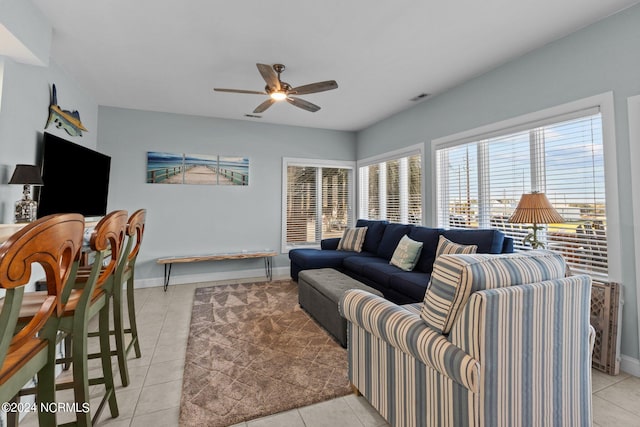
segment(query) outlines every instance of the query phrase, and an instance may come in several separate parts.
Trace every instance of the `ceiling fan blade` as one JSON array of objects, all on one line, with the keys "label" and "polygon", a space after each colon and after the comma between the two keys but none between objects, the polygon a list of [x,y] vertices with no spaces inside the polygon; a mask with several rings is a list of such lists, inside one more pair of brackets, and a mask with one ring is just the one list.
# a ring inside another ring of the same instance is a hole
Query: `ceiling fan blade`
[{"label": "ceiling fan blade", "polygon": [[295,106],[311,112],[315,112],[321,109],[320,108],[320,107],[314,104],[299,98],[287,97],[286,100],[291,104]]},{"label": "ceiling fan blade", "polygon": [[290,90],[289,93],[300,95],[304,94],[308,94],[320,92],[334,89],[338,88],[337,82],[333,80],[329,80],[331,81],[326,81],[309,84],[296,87]]},{"label": "ceiling fan blade", "polygon": [[267,100],[262,103],[257,107],[254,109],[253,113],[261,113],[263,112],[276,102],[273,98],[268,98]]},{"label": "ceiling fan blade", "polygon": [[259,71],[265,81],[269,87],[278,91],[281,90],[280,82],[277,75],[272,66],[265,64],[260,64],[256,64]]},{"label": "ceiling fan blade", "polygon": [[214,91],[223,92],[233,93],[250,94],[254,94],[267,95],[267,93],[263,91],[244,90],[236,89],[215,88],[214,87]]}]

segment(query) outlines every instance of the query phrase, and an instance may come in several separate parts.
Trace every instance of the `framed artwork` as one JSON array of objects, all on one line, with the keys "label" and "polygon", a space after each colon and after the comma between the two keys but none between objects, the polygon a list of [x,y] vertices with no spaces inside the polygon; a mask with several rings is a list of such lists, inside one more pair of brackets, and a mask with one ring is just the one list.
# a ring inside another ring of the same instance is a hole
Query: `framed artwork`
[{"label": "framed artwork", "polygon": [[249,158],[239,156],[227,156],[200,154],[162,152],[158,151],[149,151],[147,155],[147,164],[146,183],[179,184],[248,186],[249,182]]}]

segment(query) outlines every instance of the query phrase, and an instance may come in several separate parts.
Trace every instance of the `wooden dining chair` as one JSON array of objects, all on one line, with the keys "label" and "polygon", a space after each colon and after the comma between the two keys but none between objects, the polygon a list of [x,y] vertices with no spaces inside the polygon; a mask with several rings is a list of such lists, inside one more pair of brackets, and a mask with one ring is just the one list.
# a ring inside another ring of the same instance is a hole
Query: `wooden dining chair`
[{"label": "wooden dining chair", "polygon": [[[70,425],[85,427],[91,426],[100,416],[107,402],[113,419],[119,415],[113,378],[109,329],[110,303],[116,268],[120,257],[125,234],[128,214],[123,209],[111,212],[100,220],[93,230],[90,241],[90,247],[94,254],[93,264],[86,274],[76,267],[72,273],[73,287],[68,287],[62,294],[63,312],[57,328],[65,337],[71,340],[71,355],[55,360],[55,363],[64,364],[70,361],[73,381],[56,384],[56,390],[73,389],[76,406],[76,421]],[[89,356],[88,349],[89,321],[98,315],[99,357],[101,361],[102,377],[89,378],[88,362]],[[90,403],[89,385],[104,384],[104,394],[98,408],[94,411],[91,407],[86,411],[84,405]],[[29,296],[32,302],[26,306],[31,309],[38,297],[42,298],[42,293],[34,292]],[[25,319],[36,314],[31,310],[23,310],[19,317]],[[22,389],[21,395],[33,393],[33,389]]]},{"label": "wooden dining chair", "polygon": [[[139,209],[130,216],[127,225],[127,243],[122,253],[121,261],[116,272],[113,294],[114,327],[112,332],[115,336],[117,357],[122,385],[127,387],[130,382],[129,377],[127,359],[129,352],[134,348],[136,357],[140,359],[141,353],[136,322],[134,290],[135,265],[141,245],[145,227],[146,209]],[[126,296],[129,327],[125,329],[123,317],[124,308],[123,299],[123,285],[126,285]],[[132,340],[125,347],[125,334],[130,334]]]},{"label": "wooden dining chair", "polygon": [[[89,402],[89,385],[104,384],[105,392],[92,420],[90,414],[83,412],[76,413],[77,425],[82,427],[92,425],[100,415],[107,402],[113,419],[119,415],[116,397],[111,360],[110,327],[110,303],[115,281],[115,274],[121,255],[122,247],[125,237],[128,213],[123,210],[115,210],[102,218],[95,227],[90,240],[90,248],[96,253],[89,275],[78,274],[75,279],[74,288],[69,297],[64,311],[70,315],[62,319],[59,329],[71,336],[71,364],[73,371],[73,387],[76,402]],[[102,377],[89,378],[88,365],[89,355],[88,351],[89,321],[97,315],[98,318],[99,355],[102,367]]]},{"label": "wooden dining chair", "polygon": [[[55,402],[55,344],[59,321],[64,311],[61,295],[67,289],[74,262],[79,260],[84,229],[84,218],[78,214],[57,214],[44,217],[29,224],[11,236],[0,248],[0,287],[7,291],[0,304],[0,329],[2,333],[0,340],[0,402],[10,402],[33,377],[37,375],[36,403],[48,405]],[[30,282],[33,264],[39,264],[45,271],[47,290],[33,307],[34,315],[21,324],[20,315],[25,302],[25,286]],[[56,426],[56,411],[38,411],[40,426]],[[8,416],[9,421],[17,422],[18,412],[12,411]]]},{"label": "wooden dining chair", "polygon": [[[135,349],[136,358],[141,358],[141,353],[138,338],[135,314],[134,287],[135,264],[142,240],[147,210],[141,209],[133,213],[129,218],[127,224],[126,237],[127,241],[121,252],[117,266],[112,280],[106,287],[113,300],[112,308],[113,318],[113,326],[109,334],[115,336],[115,350],[111,350],[111,355],[117,357],[122,386],[126,387],[130,383],[128,371],[127,356],[131,349]],[[124,308],[123,287],[125,283],[127,288],[127,309],[129,317],[129,328],[124,328]],[[84,267],[79,269],[78,278],[86,277],[89,273],[89,267]],[[131,334],[131,340],[128,345],[125,345],[125,334]],[[100,357],[101,353],[94,353],[87,356],[91,359]],[[100,336],[100,331],[89,333],[89,337]]]}]

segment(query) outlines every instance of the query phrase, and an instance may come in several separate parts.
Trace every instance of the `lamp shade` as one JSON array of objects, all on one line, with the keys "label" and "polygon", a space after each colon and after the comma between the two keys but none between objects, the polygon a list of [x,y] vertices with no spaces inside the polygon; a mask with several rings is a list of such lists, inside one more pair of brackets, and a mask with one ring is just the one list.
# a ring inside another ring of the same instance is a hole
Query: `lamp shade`
[{"label": "lamp shade", "polygon": [[37,166],[31,165],[21,164],[17,164],[10,180],[9,179],[9,184],[22,184],[43,185],[42,176],[41,178],[40,170]]},{"label": "lamp shade", "polygon": [[551,204],[544,193],[534,192],[530,194],[523,194],[518,205],[508,222],[513,223],[545,224],[554,223],[560,223],[564,222],[564,218],[559,214]]}]

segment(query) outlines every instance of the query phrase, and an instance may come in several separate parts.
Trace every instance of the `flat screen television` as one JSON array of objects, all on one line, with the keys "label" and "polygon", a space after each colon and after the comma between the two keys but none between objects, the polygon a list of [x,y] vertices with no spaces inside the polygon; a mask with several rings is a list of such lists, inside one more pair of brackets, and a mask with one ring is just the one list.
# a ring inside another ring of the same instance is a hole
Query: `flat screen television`
[{"label": "flat screen television", "polygon": [[106,215],[111,157],[48,133],[44,133],[42,157],[42,177],[44,185],[39,188],[39,197],[37,214],[38,218],[55,213],[79,213],[87,217],[97,217]]}]

